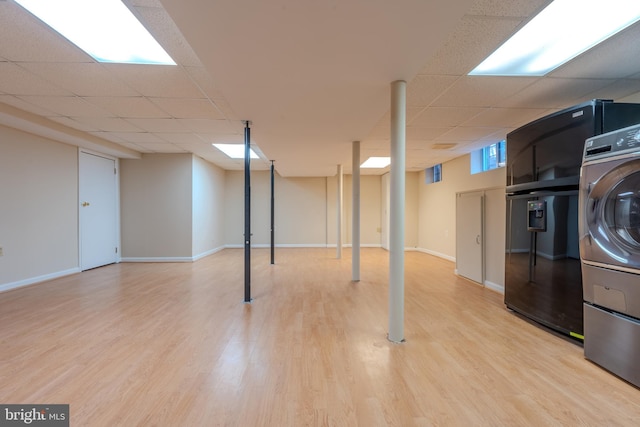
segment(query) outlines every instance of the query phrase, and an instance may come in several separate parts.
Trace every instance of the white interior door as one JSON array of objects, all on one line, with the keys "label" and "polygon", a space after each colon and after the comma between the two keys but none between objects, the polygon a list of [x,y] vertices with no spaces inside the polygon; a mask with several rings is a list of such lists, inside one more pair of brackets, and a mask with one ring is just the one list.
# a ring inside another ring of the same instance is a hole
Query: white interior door
[{"label": "white interior door", "polygon": [[462,193],[457,195],[456,214],[456,267],[458,274],[469,279],[482,284],[484,280],[483,268],[484,264],[483,259],[484,238],[483,231],[483,211],[484,195],[481,191],[471,193]]},{"label": "white interior door", "polygon": [[115,159],[107,158],[102,156],[81,151],[79,157],[79,192],[80,250],[80,268],[85,270],[113,263],[117,261],[117,187]]}]

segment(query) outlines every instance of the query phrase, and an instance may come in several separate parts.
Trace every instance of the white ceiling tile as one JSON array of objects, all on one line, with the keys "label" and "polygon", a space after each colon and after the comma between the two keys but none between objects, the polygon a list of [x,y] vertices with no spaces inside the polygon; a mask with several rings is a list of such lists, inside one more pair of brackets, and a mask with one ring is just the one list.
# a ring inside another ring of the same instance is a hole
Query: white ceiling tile
[{"label": "white ceiling tile", "polygon": [[214,101],[217,107],[227,119],[234,121],[239,121],[244,120],[235,113],[233,109],[229,103],[226,99],[222,99],[216,98]]},{"label": "white ceiling tile", "polygon": [[136,144],[148,143],[163,144],[169,144],[162,139],[159,135],[148,132],[138,131],[140,132],[113,132],[117,137],[124,141]]},{"label": "white ceiling tile", "polygon": [[424,110],[412,120],[408,122],[410,127],[449,127],[458,125],[484,111],[484,109],[479,107],[429,107]]},{"label": "white ceiling tile", "polygon": [[103,109],[108,111],[114,116],[124,118],[171,118],[170,114],[162,110],[148,99],[144,97],[87,97],[86,100],[91,103],[98,106]]},{"label": "white ceiling tile", "polygon": [[230,162],[233,160],[221,151],[214,147],[210,144],[189,144],[185,145],[181,144],[176,144],[181,147],[190,146],[193,148],[195,152],[201,155],[206,155],[217,160],[217,161]]},{"label": "white ceiling tile", "polygon": [[208,144],[200,138],[197,134],[191,133],[163,133],[157,135],[164,141],[179,145],[188,144]]},{"label": "white ceiling tile", "polygon": [[[406,107],[405,117],[407,123],[412,122],[420,113],[424,111],[425,107]],[[391,116],[388,110],[379,120],[376,126],[381,125],[388,127],[390,124]]]},{"label": "white ceiling tile", "polygon": [[[12,2],[0,0],[0,101],[143,153],[188,151],[228,169],[242,170],[244,161],[232,161],[211,147],[212,142],[244,143],[242,118],[253,118],[258,125],[251,130],[264,154],[277,155],[286,174],[335,173],[335,163],[349,162],[351,140],[362,138],[364,155],[388,155],[390,129],[388,82],[400,78],[407,79],[407,169],[420,170],[505,138],[511,129],[581,100],[593,97],[640,103],[640,43],[640,26],[635,26],[544,78],[470,78],[465,74],[549,0],[451,0],[467,12],[450,21],[445,33],[437,33],[438,45],[429,37],[415,37],[407,43],[386,46],[379,36],[392,21],[392,30],[426,28],[424,19],[419,17],[410,25],[416,9],[396,9],[400,15],[373,16],[377,9],[365,0],[340,4],[343,12],[338,23],[363,39],[363,49],[344,50],[344,36],[336,43],[324,36],[314,52],[295,32],[300,20],[286,32],[276,25],[267,32],[259,30],[261,18],[248,17],[254,25],[238,33],[233,20],[209,15],[196,19],[210,5],[201,2],[196,12],[179,0],[123,0],[178,63],[177,67],[98,63]],[[363,115],[371,115],[357,135],[338,142],[306,132],[310,122],[340,132],[346,123],[356,122]],[[398,72],[407,61],[392,60],[398,53],[417,45],[428,46],[423,55],[411,55],[411,73]],[[323,28],[315,17],[301,31],[313,44]],[[356,94],[383,108],[345,108]],[[327,12],[326,4],[300,5],[297,10]],[[434,141],[457,143],[455,149],[433,150]],[[245,16],[245,10],[230,1],[219,6]],[[258,47],[254,55],[246,55],[246,49],[238,47],[247,35],[246,46]],[[188,14],[188,25],[178,29],[173,22]],[[362,67],[369,56],[381,59],[377,66]],[[283,142],[291,135],[305,134],[300,143]],[[254,161],[251,169],[268,169],[269,162]],[[259,120],[264,111],[274,115],[267,121]],[[198,49],[198,54],[188,45],[184,33]],[[269,43],[275,33],[283,35],[276,43]],[[174,7],[172,18],[163,8],[169,5]],[[335,74],[340,78],[332,81],[324,78]],[[365,26],[346,16],[357,16]],[[334,114],[321,114],[326,106]],[[314,90],[327,95],[313,97]],[[368,89],[351,91],[355,86]],[[303,88],[289,93],[291,87]],[[354,82],[344,76],[356,76]],[[199,60],[206,59],[207,69]],[[303,162],[311,157],[313,164]]]},{"label": "white ceiling tile", "polygon": [[137,127],[146,131],[154,133],[174,132],[181,133],[187,132],[189,129],[182,125],[178,119],[171,119],[137,118],[127,119],[127,120]]},{"label": "white ceiling tile", "polygon": [[505,140],[507,132],[503,134],[494,138],[490,139],[489,138],[465,143],[461,144],[453,150],[457,157],[467,153],[481,149],[495,143]]},{"label": "white ceiling tile", "polygon": [[162,65],[115,64],[104,64],[105,68],[132,88],[143,95],[150,97],[187,98],[195,99],[204,97],[203,94],[191,80],[184,70],[180,66]]},{"label": "white ceiling tile", "polygon": [[446,43],[422,69],[419,74],[456,75],[464,75],[468,73],[486,58],[512,34],[521,22],[521,20],[510,18],[500,19],[493,17],[467,16],[462,19],[460,24]]},{"label": "white ceiling tile", "polygon": [[45,80],[26,69],[20,66],[10,62],[0,62],[0,91],[7,94],[18,95],[72,95],[72,93],[63,89],[50,82]]},{"label": "white ceiling tile", "polygon": [[456,142],[473,141],[483,138],[500,130],[500,128],[484,127],[456,127],[436,138],[436,141],[452,141]]},{"label": "white ceiling tile", "polygon": [[185,128],[197,133],[212,134],[231,134],[234,132],[228,120],[219,120],[197,119],[177,119]]},{"label": "white ceiling tile", "polygon": [[622,32],[614,36],[577,57],[548,75],[550,77],[577,78],[606,78],[610,79],[630,77],[638,72],[638,59],[640,55],[640,23],[636,23]]},{"label": "white ceiling tile", "polygon": [[124,4],[130,7],[140,6],[141,7],[156,7],[161,8],[162,6],[160,0],[122,0]]},{"label": "white ceiling tile", "polygon": [[216,98],[224,99],[222,92],[216,84],[214,80],[207,70],[202,66],[197,67],[193,66],[185,66],[185,70],[190,77],[199,88],[211,99],[218,99]]},{"label": "white ceiling tile", "polygon": [[501,0],[475,0],[467,14],[472,15],[498,16],[507,17],[528,17],[531,13],[536,13],[549,4],[553,0],[511,0],[507,1]]},{"label": "white ceiling tile", "polygon": [[29,62],[94,62],[92,58],[13,1],[0,1],[0,49],[0,55],[10,61]]},{"label": "white ceiling tile", "polygon": [[417,140],[411,139],[407,139],[406,143],[407,157],[409,157],[409,152],[420,154],[424,154],[424,150],[427,150],[432,148],[435,142],[431,141]]},{"label": "white ceiling tile", "polygon": [[440,136],[452,129],[451,127],[430,127],[426,128],[420,127],[408,127],[406,130],[406,138],[414,140],[431,140],[435,139]]},{"label": "white ceiling tile", "polygon": [[[215,143],[231,143],[244,144],[244,136],[239,134],[216,134],[198,133],[198,137],[206,143],[210,144]],[[255,141],[252,141],[252,144],[255,144]]]},{"label": "white ceiling tile", "polygon": [[455,83],[458,77],[454,76],[432,75],[417,75],[412,81],[408,83],[406,93],[406,103],[407,107],[424,107],[428,106],[453,84]]},{"label": "white ceiling tile", "polygon": [[361,142],[361,150],[376,150],[383,149],[389,152],[390,146],[390,141],[382,139],[367,139]]},{"label": "white ceiling tile", "polygon": [[637,93],[627,96],[618,100],[619,102],[634,103],[640,103],[640,92],[637,92]]},{"label": "white ceiling tile", "polygon": [[208,150],[215,151],[219,150],[213,150],[212,144],[207,144],[202,141],[190,141],[188,142],[171,142],[176,146],[182,148],[183,150],[190,151],[194,153],[200,153],[205,152]]},{"label": "white ceiling tile", "polygon": [[565,108],[580,102],[587,94],[592,93],[612,83],[612,80],[600,79],[571,79],[549,78],[542,78],[532,85],[529,86],[520,92],[495,104],[496,107],[511,108]]},{"label": "white ceiling tile", "polygon": [[463,76],[458,80],[435,101],[432,106],[449,107],[492,107],[502,100],[517,93],[533,83],[537,80],[536,78],[522,77],[502,77],[480,76]]},{"label": "white ceiling tile", "polygon": [[125,120],[121,118],[107,117],[86,117],[82,118],[76,117],[75,120],[88,126],[94,127],[97,130],[107,132],[140,132],[141,130]]},{"label": "white ceiling tile", "polygon": [[367,140],[370,139],[385,139],[388,141],[390,138],[390,125],[388,124],[386,125],[378,125],[373,128],[372,129],[367,136]]},{"label": "white ceiling tile", "polygon": [[172,144],[168,143],[135,143],[139,146],[152,152],[159,153],[183,153],[187,151]]},{"label": "white ceiling tile", "polygon": [[481,126],[504,127],[518,127],[545,115],[548,109],[522,108],[488,108],[483,110],[479,114],[463,122],[462,125],[466,127]]},{"label": "white ceiling tile", "polygon": [[[506,139],[506,135],[510,132],[516,129],[516,127],[511,128],[507,127],[501,129],[482,138],[477,141],[472,142],[471,144],[479,144],[479,148],[501,141]],[[543,115],[550,114],[549,112]]]},{"label": "white ceiling tile", "polygon": [[175,62],[182,65],[197,66],[201,65],[200,61],[175,25],[173,21],[164,9],[159,7],[136,6],[135,11],[139,19],[158,42]]},{"label": "white ceiling tile", "polygon": [[616,101],[634,94],[640,91],[640,80],[632,79],[620,79],[612,83],[586,95],[590,99],[611,99]]},{"label": "white ceiling tile", "polygon": [[37,63],[21,63],[20,65],[30,71],[42,78],[78,96],[139,96],[139,94],[119,80],[111,73],[109,73],[100,63],[47,63],[39,62]]},{"label": "white ceiling tile", "polygon": [[195,119],[211,119],[216,120],[225,119],[224,115],[214,106],[210,100],[206,99],[193,99],[161,98],[150,98],[150,100],[163,110],[171,115],[172,117],[184,119],[188,118]]},{"label": "white ceiling tile", "polygon": [[109,112],[87,102],[81,98],[73,96],[21,96],[20,98],[26,101],[34,104],[51,111],[55,112],[55,115],[59,115],[73,117],[108,117],[112,115]]}]

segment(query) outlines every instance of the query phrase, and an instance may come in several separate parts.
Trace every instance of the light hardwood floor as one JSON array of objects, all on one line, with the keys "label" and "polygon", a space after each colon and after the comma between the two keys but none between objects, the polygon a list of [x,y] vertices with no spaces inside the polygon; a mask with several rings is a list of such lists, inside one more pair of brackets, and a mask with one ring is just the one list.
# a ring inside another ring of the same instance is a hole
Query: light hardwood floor
[{"label": "light hardwood floor", "polygon": [[640,426],[640,391],[584,359],[582,347],[525,321],[505,309],[501,295],[453,275],[454,263],[417,252],[406,253],[405,344],[392,344],[387,339],[388,253],[381,249],[362,249],[362,282],[351,283],[350,251],[345,250],[341,260],[335,259],[335,249],[278,249],[274,266],[269,265],[269,250],[253,250],[252,304],[243,304],[243,250],[225,250],[194,263],[166,264],[118,264],[0,294],[0,403],[70,403],[72,426],[376,426],[381,425],[416,426],[542,426]]}]

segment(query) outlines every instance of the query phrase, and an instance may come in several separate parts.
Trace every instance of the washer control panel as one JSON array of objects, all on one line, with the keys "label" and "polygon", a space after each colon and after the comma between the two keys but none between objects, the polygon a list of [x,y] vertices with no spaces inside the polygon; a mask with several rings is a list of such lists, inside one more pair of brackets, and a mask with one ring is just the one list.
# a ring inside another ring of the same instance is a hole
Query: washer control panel
[{"label": "washer control panel", "polygon": [[584,159],[592,159],[602,157],[610,157],[613,153],[618,154],[625,152],[631,152],[640,150],[640,124],[614,131],[609,133],[588,138],[585,143],[584,155]]}]

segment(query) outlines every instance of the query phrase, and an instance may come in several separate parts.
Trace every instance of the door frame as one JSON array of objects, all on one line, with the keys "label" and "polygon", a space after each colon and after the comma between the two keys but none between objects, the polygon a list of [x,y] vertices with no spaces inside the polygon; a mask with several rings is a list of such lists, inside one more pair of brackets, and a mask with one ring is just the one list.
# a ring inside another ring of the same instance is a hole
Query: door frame
[{"label": "door frame", "polygon": [[78,179],[77,198],[78,220],[78,266],[81,271],[82,269],[82,228],[81,221],[80,182],[81,178],[80,173],[80,164],[83,153],[100,157],[114,161],[115,169],[116,167],[115,180],[115,187],[116,233],[115,239],[118,251],[116,252],[115,262],[120,263],[122,258],[121,243],[121,228],[120,193],[120,175],[119,158],[96,151],[80,147],[78,149]]}]

